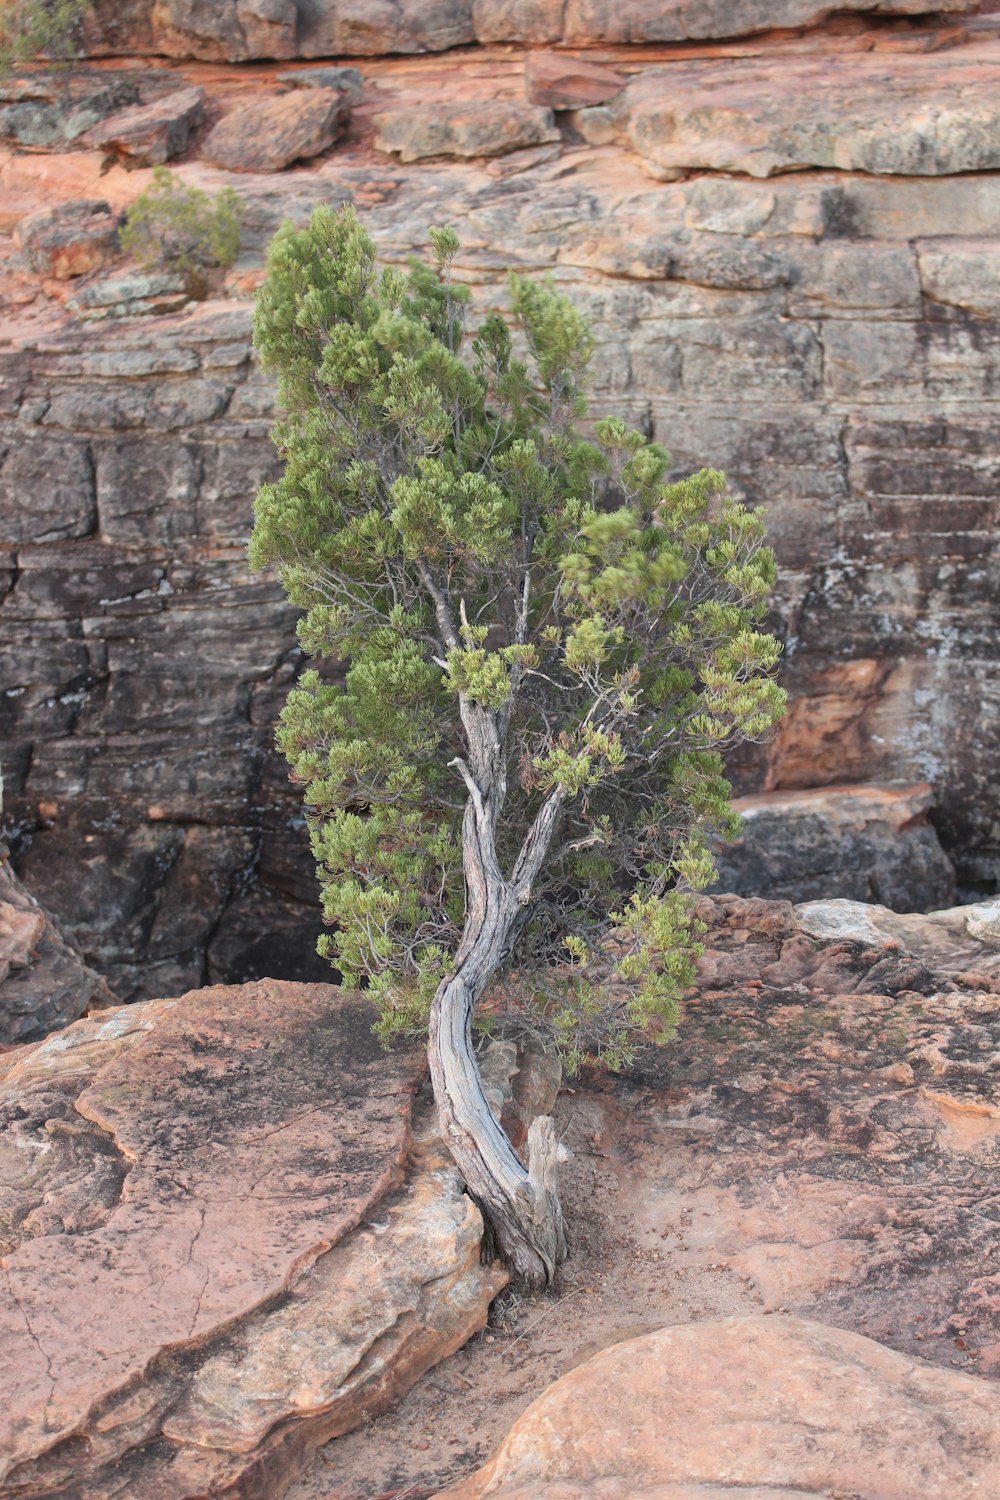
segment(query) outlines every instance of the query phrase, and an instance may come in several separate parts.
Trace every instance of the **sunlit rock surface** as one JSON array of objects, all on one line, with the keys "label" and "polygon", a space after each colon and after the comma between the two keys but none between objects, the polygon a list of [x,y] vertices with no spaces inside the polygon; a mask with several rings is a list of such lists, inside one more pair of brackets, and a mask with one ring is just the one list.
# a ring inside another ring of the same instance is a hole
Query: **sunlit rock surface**
[{"label": "sunlit rock surface", "polygon": [[4,1275],[0,1283],[0,1488],[17,1496],[49,1495],[67,1483],[79,1495],[181,1500],[211,1492],[263,1497],[280,1494],[317,1445],[369,1417],[483,1325],[489,1301],[507,1280],[500,1268],[480,1265],[481,1220],[413,1097],[425,1069],[419,1052],[383,1053],[371,1032],[372,1012],[364,1001],[329,987],[261,982],[110,1010],[0,1059],[0,1221]]}]

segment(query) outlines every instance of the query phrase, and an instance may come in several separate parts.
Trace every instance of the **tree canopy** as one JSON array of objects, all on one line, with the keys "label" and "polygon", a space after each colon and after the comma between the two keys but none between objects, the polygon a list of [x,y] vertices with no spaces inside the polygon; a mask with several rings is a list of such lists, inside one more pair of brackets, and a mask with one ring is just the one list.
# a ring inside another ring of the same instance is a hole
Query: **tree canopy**
[{"label": "tree canopy", "polygon": [[735,827],[721,751],[764,734],[781,714],[785,697],[773,679],[780,646],[760,628],[775,570],[761,513],[735,502],[715,469],[672,480],[668,451],[619,419],[583,424],[594,338],[583,315],[551,285],[509,276],[511,324],[497,309],[473,318],[471,293],[452,276],[459,241],[450,229],[431,229],[432,264],[377,270],[375,247],[353,211],[318,208],[305,230],[285,225],[273,241],[255,315],[255,338],[266,369],[276,372],[282,417],[274,433],[285,473],[257,496],[252,564],[276,563],[290,600],[303,609],[298,636],[307,654],[344,664],[340,679],[307,670],[285,704],[278,741],[303,789],[329,933],[320,945],[349,982],[363,980],[380,1008],[382,1034],[424,1025],[434,992],[455,963],[467,918],[468,809],[488,798],[493,848],[480,852],[517,900],[496,968],[522,1006],[555,1037],[571,1069],[587,1058],[622,1065],[636,1027],[671,1024],[698,951],[691,896],[714,876],[708,840]]}]

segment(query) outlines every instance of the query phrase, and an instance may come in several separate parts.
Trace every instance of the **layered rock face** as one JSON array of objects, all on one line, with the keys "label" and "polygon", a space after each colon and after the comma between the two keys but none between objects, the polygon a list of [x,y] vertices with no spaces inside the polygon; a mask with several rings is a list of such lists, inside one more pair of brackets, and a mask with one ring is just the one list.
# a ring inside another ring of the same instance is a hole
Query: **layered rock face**
[{"label": "layered rock face", "polygon": [[[993,771],[1000,731],[996,670],[998,427],[994,368],[998,335],[1000,48],[989,16],[931,22],[895,5],[812,32],[718,43],[674,39],[810,22],[816,7],[707,6],[558,6],[512,8],[476,6],[393,7],[389,20],[367,7],[186,7],[171,3],[119,12],[124,37],[177,36],[176,56],[307,56],[306,34],[326,37],[317,50],[405,51],[397,29],[419,24],[421,49],[503,35],[527,42],[601,40],[604,75],[530,67],[518,51],[370,61],[345,134],[340,83],[290,90],[273,69],[148,68],[127,85],[111,66],[76,88],[107,146],[57,134],[55,152],[11,150],[0,165],[8,227],[63,201],[87,202],[94,235],[146,185],[148,169],[105,168],[123,149],[122,115],[201,88],[202,122],[173,164],[183,180],[213,189],[231,183],[246,199],[243,257],[210,300],[192,307],[181,284],[105,262],[65,281],[32,269],[28,239],[11,250],[0,441],[3,658],[0,739],[20,870],[124,998],[266,973],[313,978],[314,888],[301,811],[271,745],[274,716],[300,665],[291,612],[271,579],[249,577],[243,554],[255,487],[274,472],[271,389],[251,358],[249,301],[269,235],[285,215],[301,223],[316,203],[353,200],[388,260],[424,251],[427,224],[453,222],[464,244],[459,265],[483,310],[503,301],[505,268],[552,275],[592,318],[598,339],[592,409],[626,416],[672,449],[677,473],[706,463],[727,469],[735,493],[765,506],[781,572],[773,624],[783,637],[790,712],[773,740],[733,768],[740,787],[784,791],[870,781],[930,783],[934,821],[963,886],[990,890],[1000,860]],[[332,90],[313,157],[280,173],[208,167],[202,144],[248,104],[296,114],[292,99]],[[41,128],[15,103],[3,129]],[[247,52],[219,37],[236,15]]]},{"label": "layered rock face", "polygon": [[[222,0],[207,7],[198,0],[132,0],[124,7],[100,0],[86,30],[89,45],[96,50],[154,51],[179,58],[209,58],[239,61],[257,58],[325,57],[336,54],[375,55],[435,51],[477,43],[511,42],[587,46],[603,43],[643,43],[699,40],[806,26],[824,18],[830,7],[818,0],[688,0],[512,0],[395,0],[391,6],[376,0]],[[919,15],[927,10],[926,0],[842,0],[837,11],[875,14],[882,17]],[[978,10],[977,0],[949,0],[948,11],[956,15]]]}]

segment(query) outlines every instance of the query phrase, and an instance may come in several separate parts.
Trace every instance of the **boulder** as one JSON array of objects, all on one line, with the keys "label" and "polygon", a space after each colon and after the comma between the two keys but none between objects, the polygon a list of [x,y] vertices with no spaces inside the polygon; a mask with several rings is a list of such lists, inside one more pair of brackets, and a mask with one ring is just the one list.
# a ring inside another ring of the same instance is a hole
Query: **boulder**
[{"label": "boulder", "polygon": [[14,231],[15,244],[21,249],[31,269],[42,275],[60,279],[70,279],[96,271],[108,263],[118,252],[118,219],[106,201],[99,199],[72,200],[29,215],[18,223]]},{"label": "boulder", "polygon": [[329,149],[345,130],[350,112],[344,96],[338,89],[293,89],[284,95],[255,101],[231,111],[210,132],[203,144],[202,155],[215,165],[242,172],[278,172],[296,161],[312,158]]},{"label": "boulder", "polygon": [[187,150],[193,132],[201,123],[203,115],[204,90],[198,86],[174,91],[148,104],[140,105],[115,113],[87,132],[82,143],[101,150],[133,167],[145,167],[159,165],[175,158]]},{"label": "boulder", "polygon": [[3,92],[14,101],[0,106],[0,139],[28,149],[58,150],[74,144],[100,121],[138,99],[138,86],[128,79],[113,79],[94,73],[73,73],[58,86],[61,80],[42,77],[13,81]]},{"label": "boulder", "polygon": [[916,176],[995,170],[1000,163],[1000,102],[996,82],[1000,68],[1000,47],[993,43],[971,58],[958,51],[888,61],[878,57],[792,57],[704,62],[644,71],[612,104],[581,110],[575,119],[584,138],[603,145],[613,138],[634,148],[651,175],[669,180],[679,171],[704,168],[761,177],[811,167]]},{"label": "boulder", "polygon": [[371,1417],[484,1324],[489,1302],[506,1281],[501,1269],[480,1263],[481,1219],[413,1096],[425,1071],[423,1056],[412,1050],[383,1054],[371,1031],[373,1012],[367,1001],[327,986],[261,981],[111,1010],[0,1059],[0,1195],[3,1244],[0,1486],[21,1496],[44,1496],[68,1486],[93,1500],[127,1493],[131,1500],[191,1500],[208,1492],[280,1496],[318,1444]]},{"label": "boulder", "polygon": [[74,941],[61,931],[49,913],[27,892],[10,867],[5,847],[0,843],[0,1047],[31,1042],[76,1020],[90,1008],[117,1003],[103,978],[85,964]]},{"label": "boulder", "polygon": [[528,54],[525,63],[525,84],[529,102],[555,110],[573,109],[601,104],[612,98],[624,88],[627,79],[612,69],[586,60],[552,52],[533,51]]},{"label": "boulder", "polygon": [[561,137],[554,125],[552,111],[540,106],[509,101],[494,100],[423,107],[402,112],[382,113],[375,116],[375,144],[378,150],[397,155],[403,164],[439,156],[462,158],[498,156],[525,147],[558,141]]},{"label": "boulder", "polygon": [[806,1500],[813,1495],[864,1496],[866,1500],[965,1500],[993,1500],[1000,1466],[1000,1387],[973,1376],[930,1367],[886,1349],[872,1340],[799,1317],[720,1318],[666,1328],[610,1347],[565,1375],[528,1408],[488,1464],[470,1479],[439,1493],[441,1500],[563,1500],[584,1495],[618,1500],[720,1500],[736,1491],[747,1500]]},{"label": "boulder", "polygon": [[735,806],[743,821],[740,837],[717,850],[718,879],[715,888],[743,895],[802,902],[822,898],[842,898],[873,903],[906,913],[952,906],[956,895],[954,871],[927,816],[934,797],[928,784],[890,786],[826,787],[817,790],[765,793],[737,799]]}]

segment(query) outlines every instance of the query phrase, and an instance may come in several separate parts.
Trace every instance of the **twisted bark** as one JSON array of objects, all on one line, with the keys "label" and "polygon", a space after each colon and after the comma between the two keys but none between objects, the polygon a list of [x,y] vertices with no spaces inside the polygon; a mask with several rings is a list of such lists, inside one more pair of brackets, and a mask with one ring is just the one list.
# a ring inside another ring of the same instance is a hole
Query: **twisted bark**
[{"label": "twisted bark", "polygon": [[503,877],[496,854],[494,831],[505,791],[499,742],[494,717],[465,704],[465,721],[472,765],[455,762],[470,792],[463,823],[463,856],[466,886],[466,920],[453,971],[438,985],[430,1015],[428,1057],[442,1131],[470,1193],[482,1211],[499,1252],[518,1281],[536,1290],[548,1286],[567,1251],[556,1178],[559,1149],[550,1117],[534,1121],[529,1132],[527,1165],[522,1163],[490,1109],[481,1083],[472,1043],[472,1020],[477,1002],[511,950],[527,915],[533,882],[540,869],[562,809],[562,793],[552,793],[541,808],[507,880]]}]

